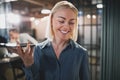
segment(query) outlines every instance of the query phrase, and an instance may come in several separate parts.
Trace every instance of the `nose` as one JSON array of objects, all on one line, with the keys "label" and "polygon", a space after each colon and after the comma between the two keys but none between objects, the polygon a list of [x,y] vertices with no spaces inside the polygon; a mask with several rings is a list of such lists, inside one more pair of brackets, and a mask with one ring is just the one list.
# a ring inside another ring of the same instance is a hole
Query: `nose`
[{"label": "nose", "polygon": [[66,22],[65,24],[66,28],[68,26],[69,27],[70,26],[69,22]]},{"label": "nose", "polygon": [[64,30],[69,30],[70,28],[70,26],[68,22],[67,21],[64,25]]},{"label": "nose", "polygon": [[65,27],[69,28],[70,26],[69,22],[67,22],[64,24],[64,28]]}]

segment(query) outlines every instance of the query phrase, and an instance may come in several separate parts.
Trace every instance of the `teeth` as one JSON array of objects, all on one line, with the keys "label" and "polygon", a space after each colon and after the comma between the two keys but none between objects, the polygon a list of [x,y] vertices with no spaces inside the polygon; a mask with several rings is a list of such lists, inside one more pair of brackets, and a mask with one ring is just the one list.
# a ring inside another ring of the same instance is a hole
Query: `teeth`
[{"label": "teeth", "polygon": [[69,32],[67,31],[60,31],[65,34]]}]

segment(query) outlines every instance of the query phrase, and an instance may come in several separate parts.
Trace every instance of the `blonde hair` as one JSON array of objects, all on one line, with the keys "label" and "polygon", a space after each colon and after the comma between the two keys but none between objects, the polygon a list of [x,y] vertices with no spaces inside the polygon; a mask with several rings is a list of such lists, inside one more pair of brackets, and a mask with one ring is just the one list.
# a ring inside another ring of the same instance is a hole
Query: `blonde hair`
[{"label": "blonde hair", "polygon": [[52,23],[51,25],[52,18],[54,14],[55,13],[59,10],[57,9],[63,8],[67,8],[72,10],[76,15],[77,22],[76,23],[76,27],[74,29],[73,33],[71,37],[72,40],[76,41],[77,40],[78,32],[78,17],[77,19],[78,12],[77,8],[71,3],[67,1],[61,1],[57,3],[55,3],[57,4],[53,7],[49,16],[48,26],[47,31],[48,32],[46,36],[46,37],[51,40],[55,37],[54,36],[52,29]]}]

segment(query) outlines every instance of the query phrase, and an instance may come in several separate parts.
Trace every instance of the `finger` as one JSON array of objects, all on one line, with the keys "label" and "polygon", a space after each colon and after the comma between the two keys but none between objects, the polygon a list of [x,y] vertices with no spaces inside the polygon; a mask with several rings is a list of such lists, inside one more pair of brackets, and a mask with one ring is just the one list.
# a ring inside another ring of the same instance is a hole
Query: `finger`
[{"label": "finger", "polygon": [[25,52],[27,54],[29,54],[31,49],[30,44],[28,41],[27,46]]},{"label": "finger", "polygon": [[18,54],[21,56],[24,56],[24,51],[20,45],[19,45],[16,47],[17,53]]},{"label": "finger", "polygon": [[16,41],[18,47],[19,45],[20,47],[20,42],[18,41]]},{"label": "finger", "polygon": [[31,48],[30,53],[31,57],[33,54],[33,48]]},{"label": "finger", "polygon": [[28,39],[28,43],[30,44],[31,43]]}]

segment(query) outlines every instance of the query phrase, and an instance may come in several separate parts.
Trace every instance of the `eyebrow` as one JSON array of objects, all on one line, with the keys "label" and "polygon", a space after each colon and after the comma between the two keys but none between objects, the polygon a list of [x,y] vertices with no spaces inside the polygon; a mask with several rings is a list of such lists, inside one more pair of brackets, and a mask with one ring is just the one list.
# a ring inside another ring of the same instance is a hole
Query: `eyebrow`
[{"label": "eyebrow", "polygon": [[[65,20],[67,18],[60,16],[57,17],[60,18],[61,18]],[[72,20],[77,20],[75,19],[69,19]]]}]

